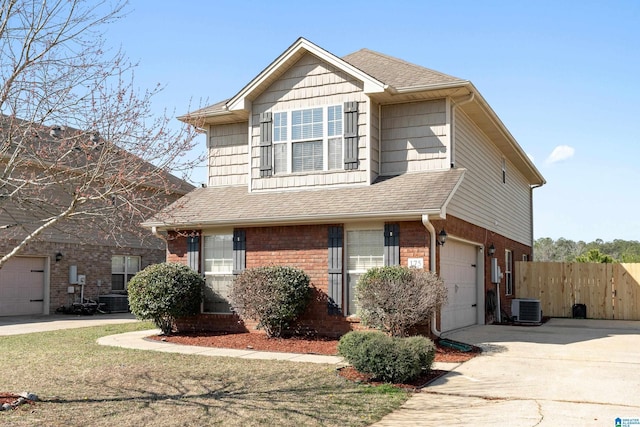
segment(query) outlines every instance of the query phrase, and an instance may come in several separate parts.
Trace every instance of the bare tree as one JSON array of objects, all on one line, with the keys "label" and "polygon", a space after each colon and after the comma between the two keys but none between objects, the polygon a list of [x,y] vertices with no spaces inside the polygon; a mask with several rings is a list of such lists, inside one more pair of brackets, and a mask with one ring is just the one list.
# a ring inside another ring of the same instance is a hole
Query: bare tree
[{"label": "bare tree", "polygon": [[134,84],[135,66],[119,51],[111,53],[105,48],[104,28],[122,17],[125,4],[106,1],[61,0],[0,0],[0,237],[11,241],[11,248],[0,259],[0,266],[34,240],[54,231],[80,235],[93,242],[99,237],[125,244],[141,221],[172,200],[173,193],[188,191],[183,182],[167,172],[188,172],[200,159],[189,159],[186,155],[194,146],[196,128],[185,125],[173,130],[169,116],[153,117],[150,100],[163,88],[158,86],[146,91],[139,91]]}]

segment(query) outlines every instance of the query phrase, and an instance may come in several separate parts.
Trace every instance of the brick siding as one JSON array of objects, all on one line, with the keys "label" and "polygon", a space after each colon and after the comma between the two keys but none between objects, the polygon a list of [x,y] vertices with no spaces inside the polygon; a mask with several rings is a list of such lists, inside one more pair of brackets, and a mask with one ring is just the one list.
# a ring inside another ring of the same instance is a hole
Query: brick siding
[{"label": "brick siding", "polygon": [[[328,230],[329,224],[321,225],[302,225],[246,228],[246,267],[251,268],[270,265],[284,265],[300,268],[309,275],[313,289],[313,298],[310,306],[295,326],[300,332],[331,336],[339,336],[351,330],[362,328],[358,321],[339,315],[329,315],[327,310],[328,264]],[[493,243],[496,248],[496,255],[504,272],[504,249],[512,249],[515,260],[520,260],[523,254],[531,255],[531,247],[509,240],[501,236],[493,234],[482,228],[450,216],[444,221],[434,221],[434,225],[438,231],[444,227],[450,235],[483,244],[487,247]],[[426,269],[429,265],[429,249],[430,239],[427,231],[420,221],[400,221],[400,265],[408,265],[408,258],[422,258]],[[223,331],[227,332],[242,331],[257,332],[255,322],[243,321],[234,314],[205,314],[182,320],[177,325],[180,330]],[[167,261],[186,263],[186,235],[190,232],[182,232],[178,234],[172,232],[168,241]],[[485,290],[490,289],[490,260],[487,256],[485,262]],[[422,333],[429,334],[429,325],[424,325],[417,329]],[[510,307],[506,303],[507,297],[500,295],[505,302],[502,307]]]},{"label": "brick siding", "polygon": [[[43,242],[31,242],[16,256],[26,256],[49,257],[50,261],[50,297],[49,312],[54,313],[59,308],[80,299],[81,291],[80,286],[74,285],[74,294],[68,294],[69,280],[69,268],[72,264],[77,266],[77,273],[86,276],[86,284],[84,288],[84,297],[90,299],[97,299],[99,295],[111,293],[111,258],[115,255],[141,256],[141,268],[165,261],[165,251],[161,249],[137,248],[122,248],[99,245],[82,245],[67,243]],[[14,247],[10,241],[0,243],[0,252],[5,253]],[[64,255],[62,259],[56,263],[55,257],[58,252]],[[101,281],[101,287],[97,286],[98,281]]]}]

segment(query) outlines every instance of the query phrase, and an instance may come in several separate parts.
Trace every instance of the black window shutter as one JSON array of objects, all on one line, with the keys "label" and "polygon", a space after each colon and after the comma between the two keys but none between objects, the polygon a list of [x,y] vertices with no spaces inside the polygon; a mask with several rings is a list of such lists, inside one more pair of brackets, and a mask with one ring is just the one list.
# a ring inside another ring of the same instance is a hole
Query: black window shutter
[{"label": "black window shutter", "polygon": [[199,272],[200,247],[200,237],[197,235],[193,236],[187,236],[187,265],[192,269]]},{"label": "black window shutter", "polygon": [[244,229],[234,229],[233,236],[233,274],[239,274],[246,269],[246,233]]},{"label": "black window shutter", "polygon": [[265,177],[272,176],[273,172],[272,155],[272,113],[270,112],[260,113],[260,176]]},{"label": "black window shutter", "polygon": [[344,102],[344,170],[354,170],[358,169],[358,102]]},{"label": "black window shutter", "polygon": [[400,252],[399,229],[399,224],[395,223],[385,224],[384,231],[384,260],[385,266],[389,266],[400,265]]},{"label": "black window shutter", "polygon": [[342,314],[343,274],[342,262],[343,256],[343,228],[340,226],[330,226],[328,230],[328,307],[328,313],[331,315],[338,315]]}]

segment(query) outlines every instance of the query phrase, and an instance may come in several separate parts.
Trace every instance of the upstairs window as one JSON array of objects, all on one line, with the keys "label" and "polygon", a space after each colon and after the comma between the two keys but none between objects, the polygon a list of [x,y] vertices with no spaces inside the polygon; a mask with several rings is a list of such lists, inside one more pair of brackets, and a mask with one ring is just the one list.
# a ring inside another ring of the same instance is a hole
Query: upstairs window
[{"label": "upstairs window", "polygon": [[343,169],[343,106],[332,106],[318,107],[273,113],[273,170],[275,174],[280,174]]}]

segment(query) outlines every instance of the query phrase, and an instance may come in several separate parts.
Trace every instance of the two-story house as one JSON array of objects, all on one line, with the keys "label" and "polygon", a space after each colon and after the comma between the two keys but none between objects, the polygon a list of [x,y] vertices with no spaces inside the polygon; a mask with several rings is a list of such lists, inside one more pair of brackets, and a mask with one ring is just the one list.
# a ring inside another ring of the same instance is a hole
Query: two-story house
[{"label": "two-story house", "polygon": [[[182,121],[201,124],[208,135],[209,165],[208,185],[195,190],[143,225],[169,233],[167,260],[185,263],[205,274],[207,286],[201,315],[189,321],[192,328],[237,330],[238,320],[231,312],[226,297],[234,275],[245,268],[276,264],[300,267],[308,273],[317,292],[313,307],[300,323],[323,334],[341,334],[358,325],[353,289],[359,276],[371,267],[399,264],[434,270],[446,280],[450,300],[433,326],[442,331],[492,321],[517,293],[513,285],[513,261],[532,259],[532,191],[546,181],[473,84],[464,80],[365,49],[340,58],[301,37],[233,97],[182,117]],[[492,283],[492,265],[502,268],[499,283]]]}]

